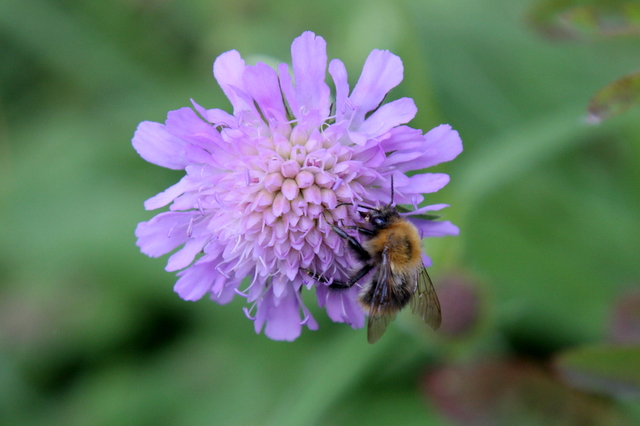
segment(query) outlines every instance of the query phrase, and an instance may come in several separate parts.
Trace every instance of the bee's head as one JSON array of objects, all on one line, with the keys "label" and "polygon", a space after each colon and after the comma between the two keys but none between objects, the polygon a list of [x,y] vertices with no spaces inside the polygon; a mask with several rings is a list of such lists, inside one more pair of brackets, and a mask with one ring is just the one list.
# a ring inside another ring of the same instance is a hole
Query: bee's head
[{"label": "bee's head", "polygon": [[389,204],[378,208],[374,208],[361,206],[369,210],[365,212],[359,210],[359,213],[366,222],[370,223],[374,230],[382,229],[390,225],[391,223],[400,218],[395,207],[394,200],[394,194],[393,175],[390,176],[391,186],[391,200]]},{"label": "bee's head", "polygon": [[[395,208],[394,197],[393,174],[390,178],[391,184],[391,199],[390,203],[381,207],[377,208],[360,205],[358,208],[366,209],[366,211],[358,210],[358,212],[363,219],[370,224],[376,230],[382,229],[388,226],[395,221],[400,218],[400,216]],[[347,205],[354,205],[351,202],[339,203],[338,206]]]},{"label": "bee's head", "polygon": [[376,230],[385,228],[400,217],[396,209],[393,205],[389,204],[390,205],[383,206],[377,209],[372,209],[366,212],[359,212],[366,222],[370,223],[372,227]]}]

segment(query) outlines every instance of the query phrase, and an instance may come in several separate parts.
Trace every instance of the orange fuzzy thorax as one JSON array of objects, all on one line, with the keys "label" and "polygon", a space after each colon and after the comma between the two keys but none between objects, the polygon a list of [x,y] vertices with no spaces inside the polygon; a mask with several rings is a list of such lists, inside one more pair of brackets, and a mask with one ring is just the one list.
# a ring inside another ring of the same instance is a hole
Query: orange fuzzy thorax
[{"label": "orange fuzzy thorax", "polygon": [[370,239],[364,243],[364,247],[369,253],[374,254],[377,262],[381,261],[381,254],[386,246],[392,270],[395,274],[403,274],[420,266],[422,261],[421,256],[421,242],[418,231],[414,225],[405,220],[397,220],[385,228],[381,229]]}]

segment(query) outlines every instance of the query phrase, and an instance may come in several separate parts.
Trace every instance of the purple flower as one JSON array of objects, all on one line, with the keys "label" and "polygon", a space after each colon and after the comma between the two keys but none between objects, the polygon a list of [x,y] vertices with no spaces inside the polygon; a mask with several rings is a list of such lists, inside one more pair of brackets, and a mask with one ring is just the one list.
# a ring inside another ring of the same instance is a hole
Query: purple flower
[{"label": "purple flower", "polygon": [[[233,106],[233,115],[219,109],[206,109],[193,102],[195,110],[186,107],[169,113],[165,123],[141,122],[132,141],[137,152],[147,161],[171,169],[185,169],[186,175],[176,184],[145,202],[145,209],[152,210],[171,204],[169,210],[136,227],[137,244],[148,256],[157,257],[179,248],[168,260],[166,271],[179,271],[175,291],[185,300],[195,301],[207,294],[217,303],[228,303],[236,294],[245,297],[252,306],[244,312],[253,320],[258,334],[265,325],[265,335],[274,340],[295,340],[304,325],[314,330],[319,327],[301,300],[302,287],[315,288],[319,306],[325,306],[330,319],[358,328],[364,326],[364,314],[357,302],[357,285],[346,291],[328,291],[327,286],[309,279],[299,268],[308,268],[337,279],[346,279],[354,263],[344,243],[327,222],[350,226],[361,220],[352,206],[339,203],[374,206],[390,201],[390,182],[393,175],[395,202],[416,205],[423,200],[422,194],[437,191],[450,181],[446,174],[428,173],[406,177],[405,172],[425,168],[455,158],[462,150],[460,138],[447,124],[437,127],[426,133],[402,125],[413,118],[417,110],[413,101],[406,97],[379,106],[386,94],[402,80],[403,68],[400,58],[387,51],[374,50],[366,60],[361,77],[350,94],[345,65],[335,58],[328,66],[336,88],[334,99],[325,81],[327,61],[325,40],[306,31],[291,44],[293,77],[287,64],[279,64],[277,71],[262,62],[248,67],[235,49],[222,54],[214,62],[213,74]],[[457,235],[459,229],[449,222],[415,221],[423,237]],[[438,210],[446,205],[435,205],[417,211]]]}]

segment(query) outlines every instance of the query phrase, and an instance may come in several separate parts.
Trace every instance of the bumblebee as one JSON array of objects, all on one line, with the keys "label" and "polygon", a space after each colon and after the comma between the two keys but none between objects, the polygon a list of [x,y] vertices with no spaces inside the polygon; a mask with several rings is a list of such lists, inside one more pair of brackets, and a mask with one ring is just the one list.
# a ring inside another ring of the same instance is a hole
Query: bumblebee
[{"label": "bumblebee", "polygon": [[441,309],[434,287],[421,258],[421,240],[417,228],[399,214],[393,203],[393,185],[392,188],[391,203],[377,208],[359,206],[368,211],[359,213],[370,227],[348,227],[356,230],[367,239],[363,244],[336,225],[330,224],[331,228],[344,240],[362,266],[347,281],[331,280],[309,269],[301,270],[317,281],[329,284],[330,289],[338,290],[350,288],[374,270],[367,281],[361,287],[358,299],[363,309],[368,314],[368,342],[372,344],[378,341],[385,331],[388,325],[407,304],[411,305],[413,313],[419,315],[426,324],[437,330],[441,323]]}]

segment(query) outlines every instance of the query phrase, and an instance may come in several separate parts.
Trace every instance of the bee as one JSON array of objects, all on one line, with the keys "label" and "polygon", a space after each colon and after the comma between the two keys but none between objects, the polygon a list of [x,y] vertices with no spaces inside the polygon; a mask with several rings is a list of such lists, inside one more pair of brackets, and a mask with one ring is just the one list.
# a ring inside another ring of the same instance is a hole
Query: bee
[{"label": "bee", "polygon": [[359,213],[369,227],[352,226],[347,228],[356,230],[367,239],[362,243],[336,225],[330,224],[331,228],[344,240],[362,266],[346,282],[339,280],[331,280],[316,272],[302,267],[302,271],[315,280],[329,285],[330,289],[339,290],[348,289],[373,271],[365,283],[361,285],[358,300],[368,317],[367,340],[372,344],[378,341],[386,330],[388,325],[407,304],[411,304],[412,312],[420,316],[423,321],[437,331],[441,323],[441,307],[431,280],[423,263],[421,253],[421,239],[417,228],[410,222],[401,216],[393,203],[393,181],[391,187],[391,202],[378,208],[358,206],[368,211]]}]

